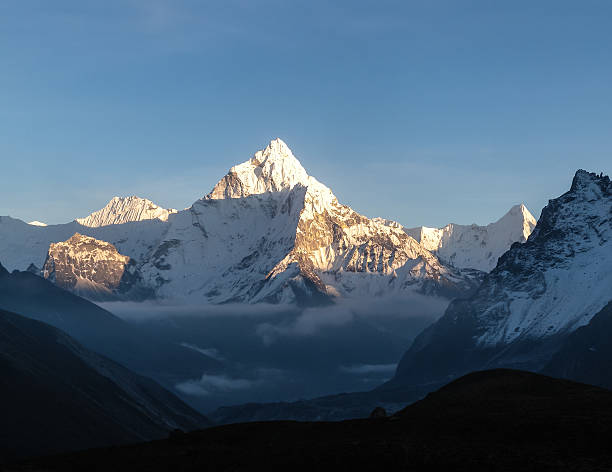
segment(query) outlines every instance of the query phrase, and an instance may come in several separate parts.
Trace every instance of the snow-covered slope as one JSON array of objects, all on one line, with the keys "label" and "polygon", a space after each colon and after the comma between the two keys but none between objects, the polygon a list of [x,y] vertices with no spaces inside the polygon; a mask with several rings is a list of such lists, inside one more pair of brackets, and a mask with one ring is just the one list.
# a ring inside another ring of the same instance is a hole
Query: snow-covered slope
[{"label": "snow-covered slope", "polygon": [[442,228],[435,228],[421,227],[405,229],[407,233],[422,244],[425,248],[434,253],[444,262],[459,268],[472,268],[488,272],[496,266],[499,257],[508,250],[514,242],[525,242],[531,233],[536,224],[536,220],[524,205],[520,204],[513,207],[499,220],[486,226],[449,224]]},{"label": "snow-covered slope", "polygon": [[120,253],[128,256],[138,262],[143,261],[162,238],[168,227],[168,223],[157,219],[130,222],[97,227],[89,227],[81,225],[75,221],[70,223],[41,227],[28,224],[20,220],[6,216],[0,216],[0,259],[8,270],[27,270],[31,263],[40,268],[44,265],[50,244],[65,241],[76,233],[93,237],[99,240],[108,242],[115,246]]},{"label": "snow-covered slope", "polygon": [[39,226],[43,227],[48,226],[46,223],[35,220],[28,223],[29,224],[35,226]]},{"label": "snow-covered slope", "polygon": [[232,301],[253,302],[292,302],[352,295],[366,296],[411,291],[452,295],[471,289],[476,283],[474,276],[442,265],[438,259],[403,231],[366,218],[338,202],[332,191],[307,173],[285,143],[277,138],[247,161],[232,168],[208,195],[174,217],[164,239],[141,269],[145,282],[153,286],[159,296],[189,298],[216,303]]},{"label": "snow-covered slope", "polygon": [[570,191],[551,201],[544,209],[536,227],[525,244],[516,244],[500,258],[498,265],[485,279],[477,291],[468,301],[453,301],[442,318],[418,337],[400,364],[396,378],[418,382],[447,378],[470,370],[498,366],[512,366],[534,369],[541,368],[551,357],[569,333],[584,325],[612,299],[612,186],[608,177],[579,170],[574,177]]},{"label": "snow-covered slope", "polygon": [[114,225],[132,222],[156,219],[167,222],[169,215],[177,213],[177,210],[171,209],[165,209],[160,207],[149,200],[135,196],[123,197],[116,197],[115,195],[105,207],[95,212],[84,218],[78,218],[74,221],[84,226],[91,227],[98,227],[110,225]]}]

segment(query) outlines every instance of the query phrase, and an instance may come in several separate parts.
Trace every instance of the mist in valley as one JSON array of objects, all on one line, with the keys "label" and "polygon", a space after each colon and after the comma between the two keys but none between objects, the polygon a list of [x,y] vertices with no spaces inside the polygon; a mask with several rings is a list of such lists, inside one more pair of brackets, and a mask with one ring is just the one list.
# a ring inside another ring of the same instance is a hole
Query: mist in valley
[{"label": "mist in valley", "polygon": [[308,308],[265,304],[205,305],[201,306],[169,304],[161,302],[112,302],[99,304],[128,323],[145,338],[179,347],[216,361],[197,375],[185,376],[184,372],[198,370],[182,365],[174,369],[166,367],[165,372],[149,372],[156,380],[172,390],[190,404],[205,413],[222,406],[253,402],[290,401],[337,393],[370,390],[392,377],[397,363],[416,335],[440,316],[448,304],[447,300],[414,294],[409,297],[355,299],[324,307]]}]

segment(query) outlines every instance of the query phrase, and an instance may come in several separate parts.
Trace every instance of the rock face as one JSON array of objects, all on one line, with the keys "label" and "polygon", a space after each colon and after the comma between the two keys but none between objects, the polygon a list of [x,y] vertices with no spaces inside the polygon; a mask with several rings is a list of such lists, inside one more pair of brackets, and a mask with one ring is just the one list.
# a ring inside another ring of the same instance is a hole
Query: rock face
[{"label": "rock face", "polygon": [[65,242],[52,243],[49,248],[47,259],[43,268],[42,275],[60,287],[94,299],[110,299],[133,288],[138,278],[135,265],[128,256],[121,255],[112,244],[76,233]]},{"label": "rock face", "polygon": [[419,335],[400,363],[393,383],[422,384],[444,381],[471,370],[500,366],[514,366],[537,371],[547,363],[570,333],[583,326],[612,299],[612,188],[608,177],[579,170],[574,177],[570,190],[559,198],[549,201],[535,229],[525,244],[516,244],[500,258],[498,265],[485,279],[477,291],[469,300],[454,300],[440,320]]},{"label": "rock face", "polygon": [[329,188],[307,174],[285,143],[277,138],[250,160],[232,168],[207,196],[173,218],[165,238],[142,268],[143,277],[163,297],[179,295],[215,303],[232,301],[249,302],[293,302],[303,300],[325,300],[332,297],[353,295],[368,296],[411,291],[452,296],[473,288],[478,282],[474,273],[464,273],[440,264],[438,259],[402,230],[388,226],[367,218],[339,203]]},{"label": "rock face", "polygon": [[167,221],[169,216],[178,210],[162,208],[147,199],[140,198],[136,196],[130,196],[128,197],[113,197],[109,203],[103,208],[95,212],[84,218],[77,218],[75,221],[84,226],[91,227],[99,227],[155,219],[163,221]]},{"label": "rock face", "polygon": [[495,267],[500,256],[506,252],[514,242],[525,242],[536,225],[536,220],[524,205],[520,204],[513,207],[499,220],[486,226],[449,224],[442,228],[435,228],[421,227],[405,229],[405,231],[427,249],[438,256],[443,262],[458,268],[471,268],[489,272]]}]

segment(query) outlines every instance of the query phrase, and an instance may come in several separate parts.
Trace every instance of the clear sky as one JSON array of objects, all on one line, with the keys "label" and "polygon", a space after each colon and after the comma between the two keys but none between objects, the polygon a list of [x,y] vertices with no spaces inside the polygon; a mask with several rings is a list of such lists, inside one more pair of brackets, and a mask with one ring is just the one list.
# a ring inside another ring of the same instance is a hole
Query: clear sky
[{"label": "clear sky", "polygon": [[332,188],[340,201],[369,216],[383,216],[410,225],[440,226],[449,222],[485,224],[497,219],[514,204],[524,202],[538,218],[542,205],[568,189],[575,169],[612,172],[612,1],[510,1],[430,0],[424,1],[154,0],[1,0],[0,11],[0,214],[55,223],[68,221],[102,207],[112,196],[138,194],[166,207],[184,208],[206,193],[235,164],[246,160],[275,136],[284,139],[310,173]]}]

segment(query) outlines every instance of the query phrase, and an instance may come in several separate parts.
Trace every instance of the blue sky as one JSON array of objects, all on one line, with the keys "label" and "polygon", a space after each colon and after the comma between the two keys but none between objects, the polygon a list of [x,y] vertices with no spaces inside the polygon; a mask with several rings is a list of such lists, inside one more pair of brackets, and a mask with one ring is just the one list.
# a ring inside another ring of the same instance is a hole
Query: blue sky
[{"label": "blue sky", "polygon": [[309,172],[332,188],[342,202],[367,215],[393,218],[407,225],[439,226],[449,222],[486,224],[498,218],[514,204],[525,202],[537,218],[543,204],[567,190],[577,167],[610,174],[612,158],[612,1],[317,1],[55,0],[3,0],[0,5],[0,214],[55,223],[86,215],[104,205],[112,196],[138,194],[166,207],[184,208],[208,192],[233,164],[243,162],[275,136],[285,140]]}]

